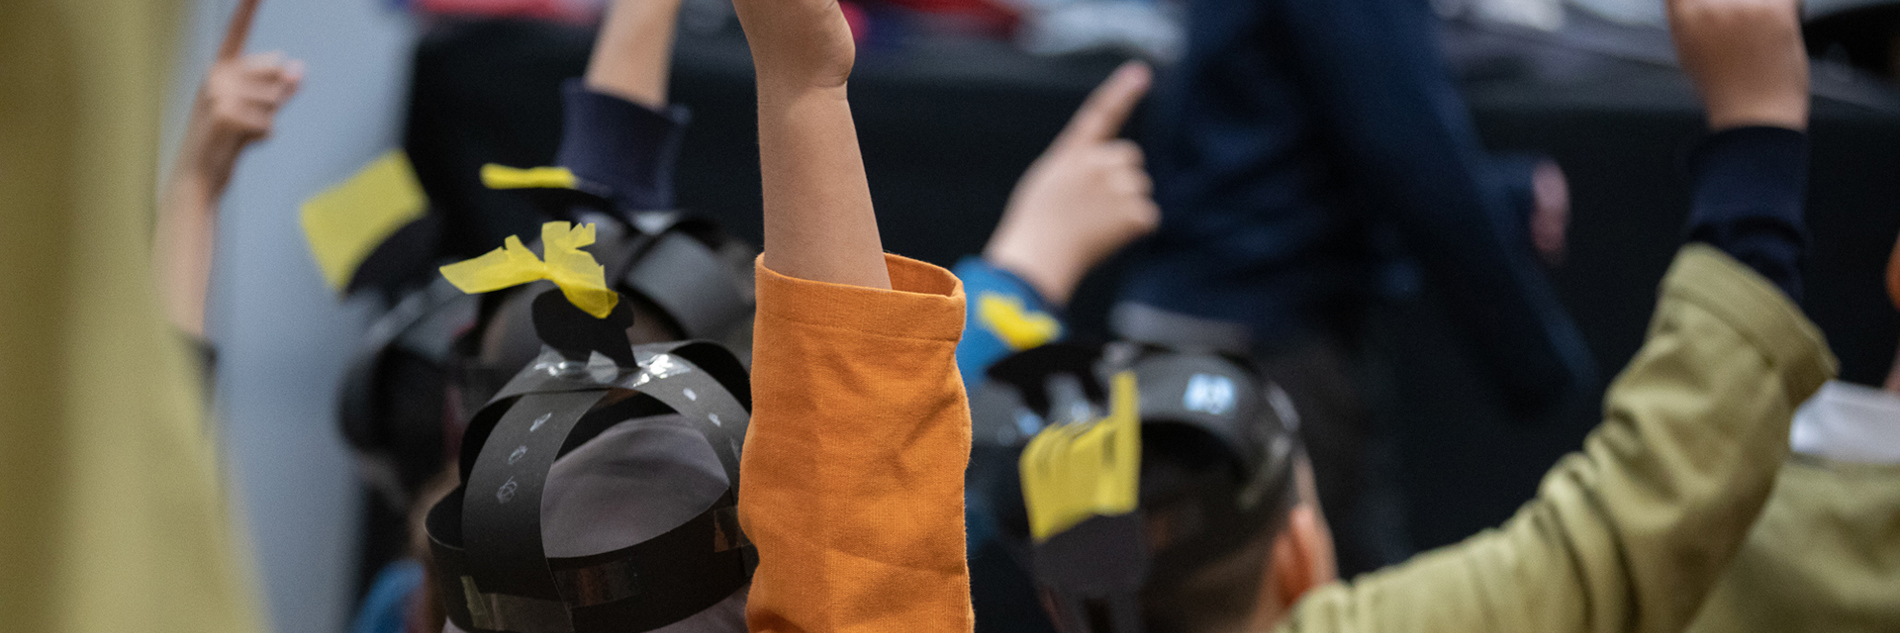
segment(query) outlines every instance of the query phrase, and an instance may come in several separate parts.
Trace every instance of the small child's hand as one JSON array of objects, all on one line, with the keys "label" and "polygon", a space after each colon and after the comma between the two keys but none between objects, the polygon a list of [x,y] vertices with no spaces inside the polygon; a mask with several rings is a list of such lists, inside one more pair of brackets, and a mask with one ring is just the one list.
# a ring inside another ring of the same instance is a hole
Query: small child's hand
[{"label": "small child's hand", "polygon": [[233,174],[238,157],[247,145],[270,135],[276,112],[296,91],[302,77],[302,65],[276,54],[245,57],[241,55],[260,0],[240,0],[210,71],[193,106],[178,157],[161,197],[155,227],[154,264],[165,292],[167,317],[176,328],[195,337],[203,337],[205,303],[216,231],[218,203]]},{"label": "small child's hand", "polygon": [[1765,125],[1805,130],[1809,112],[1809,70],[1800,29],[1798,0],[1668,0],[1669,22],[1681,65],[1695,84],[1706,106],[1710,127],[1717,130],[1753,125]]},{"label": "small child's hand", "polygon": [[1150,87],[1153,74],[1145,64],[1130,61],[1096,89],[1049,149],[1026,171],[1013,192],[1004,215],[984,252],[985,259],[1022,277],[1053,303],[1065,304],[1083,276],[1097,264],[1132,241],[1152,231],[1159,220],[1159,210],[1152,197],[1152,181],[1145,171],[1142,149],[1132,141],[1116,138],[1123,124]]},{"label": "small child's hand", "polygon": [[297,92],[303,73],[302,62],[284,59],[281,53],[242,55],[243,48],[257,0],[245,0],[234,16],[218,54],[196,99],[187,129],[183,156],[179,168],[207,180],[218,191],[229,178],[238,156],[247,145],[270,136],[276,112]]},{"label": "small child's hand", "polygon": [[734,0],[734,6],[752,52],[762,99],[781,97],[785,91],[843,88],[850,74],[855,60],[855,41],[837,0]]}]

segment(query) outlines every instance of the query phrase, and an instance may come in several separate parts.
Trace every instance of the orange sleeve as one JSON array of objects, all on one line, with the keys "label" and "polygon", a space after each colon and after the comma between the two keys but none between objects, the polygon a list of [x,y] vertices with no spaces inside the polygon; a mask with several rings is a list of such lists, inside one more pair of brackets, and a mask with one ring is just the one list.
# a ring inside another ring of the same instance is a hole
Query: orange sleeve
[{"label": "orange sleeve", "polygon": [[754,410],[742,460],[740,515],[747,534],[757,547],[760,561],[749,596],[748,623],[752,631],[790,633],[881,631],[936,631],[967,633],[973,625],[965,549],[963,489],[970,444],[970,417],[954,356],[965,318],[961,283],[945,269],[887,254],[892,291],[793,279],[756,264],[758,308],[752,377]]}]

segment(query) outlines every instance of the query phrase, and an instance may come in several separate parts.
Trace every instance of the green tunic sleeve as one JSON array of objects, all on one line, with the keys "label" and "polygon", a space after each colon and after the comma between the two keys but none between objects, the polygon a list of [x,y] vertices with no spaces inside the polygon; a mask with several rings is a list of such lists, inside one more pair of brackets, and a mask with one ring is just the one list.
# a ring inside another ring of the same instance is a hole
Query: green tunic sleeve
[{"label": "green tunic sleeve", "polygon": [[1666,277],[1644,346],[1607,391],[1602,422],[1586,439],[1582,451],[1565,456],[1545,477],[1536,496],[1503,525],[1390,569],[1311,592],[1280,628],[1287,631],[1390,632],[1676,632],[1684,628],[1734,556],[1767,497],[1787,448],[1793,410],[1834,373],[1836,364],[1818,330],[1768,281],[1713,248],[1692,244],[1681,251]]}]

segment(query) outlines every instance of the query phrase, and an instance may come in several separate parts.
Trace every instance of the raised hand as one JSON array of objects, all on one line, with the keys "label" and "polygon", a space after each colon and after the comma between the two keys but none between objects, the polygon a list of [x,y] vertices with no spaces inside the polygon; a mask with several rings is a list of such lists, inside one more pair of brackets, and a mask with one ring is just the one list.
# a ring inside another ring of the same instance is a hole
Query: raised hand
[{"label": "raised hand", "polygon": [[[1900,309],[1900,242],[1897,242],[1890,259],[1887,271],[1887,285],[1889,297],[1896,309]],[[1896,393],[1900,393],[1900,351],[1896,351],[1896,356],[1891,370],[1884,385],[1886,390]]]},{"label": "raised hand", "polygon": [[668,102],[667,91],[672,49],[680,0],[614,0],[606,12],[584,78],[585,85],[591,90],[613,95],[656,110],[665,108]]},{"label": "raised hand", "polygon": [[1128,62],[1108,78],[1090,96],[1047,151],[1033,163],[1018,182],[1001,221],[984,252],[985,259],[1024,278],[1050,302],[1066,304],[1079,280],[1093,267],[1130,242],[1152,231],[1159,221],[1159,210],[1152,198],[1152,182],[1144,168],[1143,151],[1132,141],[1118,138],[1119,131],[1152,84],[1152,71],[1142,62]]},{"label": "raised hand", "polygon": [[797,91],[809,88],[844,88],[855,60],[855,44],[848,24],[836,0],[735,0],[733,4],[744,29],[753,54],[761,99],[776,98],[788,91]]},{"label": "raised hand", "polygon": [[1775,126],[1799,130],[1806,129],[1809,109],[1809,69],[1800,31],[1798,0],[1668,0],[1668,11],[1671,31],[1682,67],[1693,81],[1704,102],[1711,128],[1716,130],[1755,125]]},{"label": "raised hand", "polygon": [[245,57],[242,53],[260,0],[240,0],[207,78],[201,86],[188,121],[181,150],[159,205],[154,255],[169,320],[180,330],[195,337],[203,337],[204,307],[215,240],[216,209],[242,151],[253,142],[270,136],[277,111],[295,94],[302,78],[302,64],[276,53]]},{"label": "raised hand", "polygon": [[1533,189],[1534,205],[1529,225],[1533,246],[1547,265],[1554,266],[1561,265],[1567,254],[1567,231],[1570,220],[1570,201],[1567,177],[1558,164],[1554,161],[1546,159],[1537,164],[1533,173]]},{"label": "raised hand", "polygon": [[783,275],[808,280],[888,290],[890,282],[845,86],[855,57],[855,43],[836,0],[735,0],[734,4],[751,49],[757,75],[764,231],[763,266]]},{"label": "raised hand", "polygon": [[279,53],[244,55],[243,50],[259,0],[241,0],[219,49],[218,55],[198,93],[187,129],[179,170],[192,170],[193,175],[206,179],[219,193],[227,182],[238,156],[247,145],[270,136],[276,113],[295,93],[302,81],[302,62],[286,59]]}]

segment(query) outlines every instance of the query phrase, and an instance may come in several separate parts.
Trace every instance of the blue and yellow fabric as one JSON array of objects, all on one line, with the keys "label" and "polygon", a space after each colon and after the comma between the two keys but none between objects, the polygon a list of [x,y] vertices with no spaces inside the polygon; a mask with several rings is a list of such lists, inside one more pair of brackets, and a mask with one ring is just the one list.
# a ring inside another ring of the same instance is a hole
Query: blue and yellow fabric
[{"label": "blue and yellow fabric", "polygon": [[1066,330],[1059,307],[1052,305],[1018,276],[977,257],[968,257],[958,263],[952,272],[962,280],[968,297],[964,335],[957,349],[957,360],[966,388],[975,389],[984,379],[984,372],[992,364],[1013,353],[1063,339]]}]

